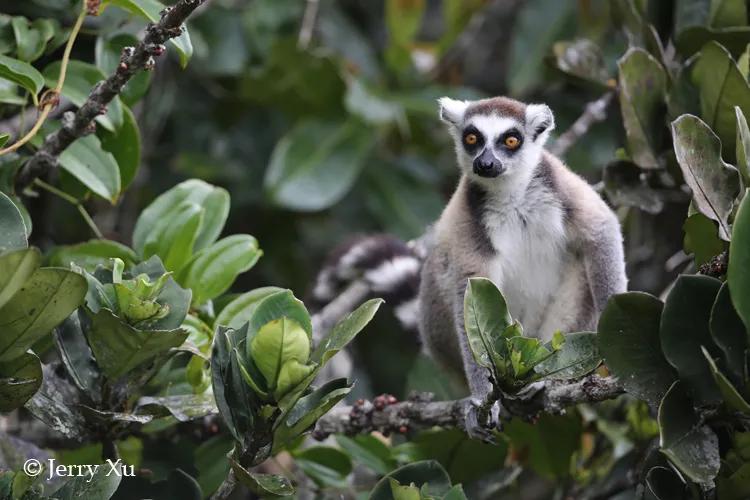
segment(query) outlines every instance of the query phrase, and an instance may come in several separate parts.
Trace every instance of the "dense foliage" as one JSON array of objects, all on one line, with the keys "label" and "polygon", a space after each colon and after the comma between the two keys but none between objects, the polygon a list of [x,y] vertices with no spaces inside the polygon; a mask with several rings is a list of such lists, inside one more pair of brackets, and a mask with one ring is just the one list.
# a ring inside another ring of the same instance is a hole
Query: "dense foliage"
[{"label": "dense foliage", "polygon": [[[225,498],[232,495],[405,499],[560,498],[750,498],[750,196],[750,84],[750,24],[745,0],[465,1],[390,0],[386,1],[212,0],[190,15],[187,31],[163,31],[169,43],[143,46],[144,26],[154,34],[167,15],[157,0],[0,1],[0,498]],[[589,178],[617,212],[625,230],[631,291],[611,298],[595,332],[560,332],[547,344],[528,335],[506,307],[501,290],[484,278],[471,279],[465,298],[466,332],[477,363],[486,368],[495,389],[486,406],[499,399],[506,409],[502,430],[488,429],[485,442],[466,437],[458,414],[430,426],[412,412],[432,405],[424,393],[401,403],[392,394],[362,401],[384,390],[404,399],[413,390],[432,393],[434,399],[461,402],[466,389],[420,354],[414,339],[399,330],[380,299],[371,298],[324,330],[301,300],[328,250],[353,233],[380,230],[415,239],[438,214],[457,179],[449,139],[437,120],[435,98],[443,95],[470,98],[501,93],[551,104],[561,133],[582,114],[587,124],[563,153],[571,167]],[[100,81],[112,74],[128,80],[80,137],[52,155],[53,138],[73,130],[74,117],[99,99]],[[312,432],[321,419],[383,418],[402,407],[397,424],[350,435]],[[39,475],[23,467],[29,458],[49,466],[104,463],[99,471],[74,477]],[[354,356],[351,378],[329,376],[345,348]],[[143,69],[132,67],[134,48],[145,50]],[[562,404],[542,396],[553,389],[564,395]],[[348,415],[333,408],[342,401],[354,403]],[[45,167],[27,180],[31,163]]]}]

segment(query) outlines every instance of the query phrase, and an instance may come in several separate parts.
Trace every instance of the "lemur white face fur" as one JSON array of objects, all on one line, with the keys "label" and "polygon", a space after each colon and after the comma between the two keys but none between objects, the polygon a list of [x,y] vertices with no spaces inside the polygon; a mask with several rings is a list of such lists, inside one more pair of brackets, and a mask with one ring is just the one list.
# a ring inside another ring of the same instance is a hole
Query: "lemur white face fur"
[{"label": "lemur white face fur", "polygon": [[505,98],[500,104],[497,100],[463,101],[444,97],[439,99],[440,111],[440,118],[449,125],[450,132],[455,141],[458,164],[463,173],[472,179],[488,187],[499,187],[498,183],[507,184],[511,179],[526,178],[531,175],[534,167],[538,164],[543,147],[555,125],[551,109],[545,104],[525,104]]}]

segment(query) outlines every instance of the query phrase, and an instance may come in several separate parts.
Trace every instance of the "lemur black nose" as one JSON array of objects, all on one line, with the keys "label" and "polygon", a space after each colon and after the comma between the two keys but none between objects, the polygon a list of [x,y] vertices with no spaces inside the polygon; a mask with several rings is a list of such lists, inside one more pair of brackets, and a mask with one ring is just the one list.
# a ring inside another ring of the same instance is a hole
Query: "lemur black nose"
[{"label": "lemur black nose", "polygon": [[501,174],[504,170],[502,164],[489,150],[485,149],[480,156],[476,157],[473,163],[473,169],[474,173],[482,177],[495,177]]}]

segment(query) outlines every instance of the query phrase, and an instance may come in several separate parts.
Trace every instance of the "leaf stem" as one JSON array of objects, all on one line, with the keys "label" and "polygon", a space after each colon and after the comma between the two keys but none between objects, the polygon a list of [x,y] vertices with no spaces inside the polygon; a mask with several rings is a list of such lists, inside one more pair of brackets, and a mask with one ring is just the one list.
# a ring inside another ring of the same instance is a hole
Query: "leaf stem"
[{"label": "leaf stem", "polygon": [[102,239],[103,235],[81,202],[76,198],[53,186],[37,178],[33,181],[36,186],[45,190],[55,195],[69,203],[75,206],[87,225],[95,235],[97,238]]},{"label": "leaf stem", "polygon": [[34,138],[46,120],[50,113],[57,105],[59,101],[59,96],[64,84],[68,65],[72,48],[85,18],[87,14],[86,1],[82,1],[82,9],[72,29],[63,54],[60,71],[57,84],[54,89],[49,90],[42,94],[41,99],[37,100],[36,94],[32,94],[33,101],[42,105],[41,111],[34,125],[29,132],[16,142],[5,148],[0,150],[0,156],[15,151]]}]

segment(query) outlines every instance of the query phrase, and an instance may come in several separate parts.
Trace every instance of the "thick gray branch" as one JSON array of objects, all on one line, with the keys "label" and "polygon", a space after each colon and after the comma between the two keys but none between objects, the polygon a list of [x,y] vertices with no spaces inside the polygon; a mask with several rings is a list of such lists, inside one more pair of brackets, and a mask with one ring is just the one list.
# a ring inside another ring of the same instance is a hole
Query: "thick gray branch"
[{"label": "thick gray branch", "polygon": [[148,25],[144,39],[133,48],[124,49],[119,66],[112,75],[95,86],[84,103],[75,114],[66,115],[63,120],[63,126],[57,131],[47,136],[42,146],[20,171],[16,180],[16,186],[19,191],[33,182],[34,179],[57,167],[57,157],[76,140],[92,132],[93,120],[105,113],[109,104],[120,93],[127,82],[138,72],[153,67],[154,57],[162,54],[166,48],[162,45],[170,39],[180,36],[184,32],[183,24],[187,17],[207,0],[180,0],[173,6],[165,9],[159,22]]}]

